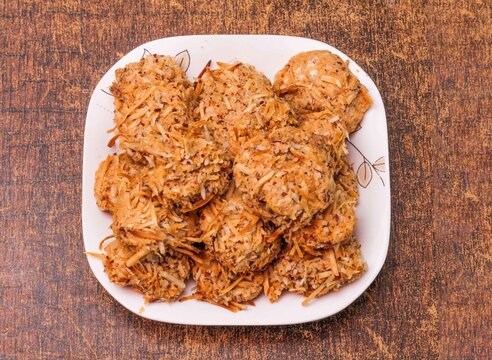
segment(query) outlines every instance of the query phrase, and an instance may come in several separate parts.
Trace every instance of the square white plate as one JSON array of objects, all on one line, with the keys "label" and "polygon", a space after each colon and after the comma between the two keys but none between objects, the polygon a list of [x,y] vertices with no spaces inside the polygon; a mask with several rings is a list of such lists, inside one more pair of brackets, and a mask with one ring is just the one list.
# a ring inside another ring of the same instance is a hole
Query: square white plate
[{"label": "square white plate", "polygon": [[[114,153],[116,149],[109,149],[106,145],[111,137],[106,131],[113,127],[113,99],[108,90],[114,78],[115,70],[140,59],[146,52],[168,55],[177,54],[191,81],[198,75],[208,60],[230,62],[239,60],[253,65],[271,79],[286,64],[290,57],[302,51],[321,49],[329,50],[345,60],[350,60],[350,69],[368,89],[374,103],[364,118],[361,129],[350,137],[354,146],[349,145],[349,158],[358,174],[360,199],[357,209],[358,224],[356,230],[356,235],[362,246],[362,252],[369,270],[359,279],[337,292],[332,292],[312,302],[307,306],[301,306],[303,298],[297,294],[285,293],[277,303],[271,304],[263,295],[255,301],[256,307],[249,306],[247,310],[234,313],[217,306],[194,300],[184,302],[144,304],[142,295],[131,289],[120,287],[109,282],[100,260],[88,255],[89,264],[99,282],[118,302],[131,311],[146,318],[171,323],[206,325],[270,325],[291,324],[312,321],[333,315],[348,306],[368,288],[383,266],[388,251],[390,222],[390,181],[389,176],[387,130],[385,111],[379,91],[371,79],[359,66],[340,51],[324,43],[310,39],[284,36],[258,35],[201,35],[175,37],[156,40],[142,45],[131,51],[110,68],[97,85],[92,95],[88,108],[85,132],[83,164],[82,220],[85,251],[90,252],[99,252],[98,245],[101,239],[110,234],[111,216],[98,209],[93,192],[94,176],[99,163],[110,153]],[[191,294],[193,284],[190,280],[185,294]]]}]

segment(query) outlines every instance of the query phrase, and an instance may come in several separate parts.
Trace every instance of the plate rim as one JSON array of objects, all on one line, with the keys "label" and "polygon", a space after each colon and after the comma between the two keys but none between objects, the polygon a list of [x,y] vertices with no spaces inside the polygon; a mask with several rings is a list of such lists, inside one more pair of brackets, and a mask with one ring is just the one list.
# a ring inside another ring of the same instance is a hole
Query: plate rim
[{"label": "plate rim", "polygon": [[[319,40],[299,36],[260,34],[199,34],[195,35],[187,35],[158,38],[139,45],[130,50],[106,70],[95,86],[90,98],[85,119],[82,172],[81,217],[82,232],[85,254],[91,270],[97,281],[114,300],[132,313],[147,319],[159,322],[174,324],[198,326],[278,326],[300,324],[326,319],[344,310],[361,297],[374,282],[379,275],[387,260],[391,235],[391,175],[387,117],[383,99],[375,82],[356,62],[340,50],[329,44]],[[111,290],[101,282],[91,260],[91,255],[86,253],[88,241],[85,236],[86,222],[85,212],[87,191],[86,186],[88,180],[84,170],[86,161],[88,142],[88,133],[89,111],[95,101],[96,93],[108,72],[113,68],[117,67],[130,54],[139,49],[147,47],[164,40],[179,39],[183,40],[201,38],[205,39],[222,38],[239,38],[237,37],[256,38],[264,37],[273,38],[293,39],[317,43],[324,48],[328,47],[342,54],[351,62],[357,65],[374,85],[374,89],[382,104],[381,114],[384,118],[384,130],[381,138],[385,139],[386,144],[384,148],[387,161],[386,167],[388,182],[385,186],[387,190],[386,205],[387,213],[387,224],[385,228],[387,236],[381,240],[381,247],[384,251],[382,261],[375,266],[376,270],[370,279],[366,280],[366,284],[361,291],[357,291],[358,295],[352,298],[334,311],[307,317],[301,320],[289,320],[288,316],[276,321],[265,322],[247,321],[242,319],[238,324],[220,319],[216,322],[199,321],[194,322],[157,319],[142,312],[136,311],[112,294]]]}]

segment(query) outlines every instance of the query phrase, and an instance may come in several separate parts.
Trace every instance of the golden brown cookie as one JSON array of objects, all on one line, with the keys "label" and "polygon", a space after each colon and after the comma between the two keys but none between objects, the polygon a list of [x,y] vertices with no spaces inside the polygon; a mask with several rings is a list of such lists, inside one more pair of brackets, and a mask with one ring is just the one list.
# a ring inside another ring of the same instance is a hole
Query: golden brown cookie
[{"label": "golden brown cookie", "polygon": [[252,302],[262,291],[264,278],[262,273],[249,273],[237,275],[229,271],[218,262],[214,260],[211,255],[207,254],[202,257],[202,262],[195,262],[192,268],[192,273],[193,277],[196,282],[196,293],[191,297],[225,307],[231,311],[244,310],[247,304]]},{"label": "golden brown cookie", "polygon": [[322,139],[301,129],[292,127],[286,127],[272,132],[265,136],[258,136],[252,139],[243,146],[240,153],[235,157],[234,174],[235,182],[244,202],[252,211],[266,220],[272,221],[276,226],[285,228],[289,227],[294,231],[308,223],[315,214],[327,208],[331,200],[332,193],[334,189],[333,170],[330,166],[331,159],[329,154],[320,148]]},{"label": "golden brown cookie", "polygon": [[225,193],[228,189],[231,175],[232,159],[215,142],[211,135],[203,131],[198,123],[189,125],[185,131],[179,132],[170,132],[166,141],[162,145],[163,151],[160,155],[165,159],[146,167],[142,175],[144,183],[152,190],[153,195],[159,195],[175,204],[183,212],[188,212],[203,206],[215,196]]},{"label": "golden brown cookie", "polygon": [[331,155],[331,164],[335,174],[342,168],[345,161],[346,156],[348,152],[345,140],[347,139],[348,133],[344,125],[339,121],[340,117],[329,112],[319,112],[303,114],[299,117],[300,121],[300,128],[312,134],[318,135],[322,138],[321,143],[321,147]]},{"label": "golden brown cookie", "polygon": [[203,233],[203,241],[214,258],[234,273],[245,273],[253,271],[262,271],[275,259],[281,249],[281,237],[272,224],[264,221],[247,209],[237,191],[232,186],[224,198],[217,198],[203,209],[200,216],[200,226]]},{"label": "golden brown cookie", "polygon": [[356,131],[366,112],[371,106],[373,101],[368,92],[367,88],[361,84],[361,89],[352,103],[346,108],[344,113],[341,114],[341,122],[346,128],[349,133]]},{"label": "golden brown cookie", "polygon": [[303,303],[305,305],[314,298],[321,296],[333,290],[335,291],[345,284],[353,281],[360,277],[365,271],[367,267],[362,257],[360,249],[360,244],[354,238],[352,241],[346,244],[337,244],[332,248],[324,251],[321,255],[315,256],[306,253],[300,254],[293,248],[284,250],[275,264],[267,272],[267,279],[265,282],[265,292],[271,302],[276,302],[284,290],[296,292],[306,297]]},{"label": "golden brown cookie", "polygon": [[292,57],[282,70],[278,72],[275,78],[274,89],[287,100],[296,113],[301,114],[315,112],[328,111],[333,114],[340,116],[340,120],[350,133],[354,131],[362,119],[363,115],[372,102],[366,89],[348,68],[348,64],[339,57],[326,50],[317,50],[300,53]]},{"label": "golden brown cookie", "polygon": [[113,218],[113,222],[111,227],[115,236],[123,243],[132,246],[152,245],[159,246],[160,249],[167,248],[172,248],[176,250],[188,252],[194,250],[192,244],[200,241],[200,230],[198,224],[198,219],[195,212],[183,213],[178,212],[173,208],[169,206],[165,206],[159,201],[152,197],[150,191],[144,187],[139,186],[118,196],[115,203]]},{"label": "golden brown cookie", "polygon": [[356,205],[359,197],[358,192],[355,174],[349,163],[346,160],[344,167],[335,177],[336,187],[333,196],[333,201],[327,209],[317,214],[313,219],[309,225],[294,232],[290,236],[286,236],[286,240],[291,244],[295,244],[305,251],[314,254],[336,244],[348,241],[352,238],[357,220],[355,216]]},{"label": "golden brown cookie", "polygon": [[154,250],[149,246],[139,247],[127,246],[117,239],[106,246],[105,250],[106,254],[104,261],[104,268],[111,282],[121,286],[130,286],[144,295],[145,302],[164,301],[170,302],[176,300],[186,287],[185,283],[190,274],[191,264],[188,257],[180,253],[166,251],[162,253]]},{"label": "golden brown cookie", "polygon": [[114,204],[118,195],[134,187],[139,181],[142,168],[141,164],[135,162],[125,153],[120,154],[108,155],[106,159],[101,162],[96,172],[94,191],[98,207],[102,210],[112,212],[114,211]]},{"label": "golden brown cookie", "polygon": [[195,116],[200,119],[206,121],[207,127],[214,135],[219,143],[234,156],[238,153],[240,147],[243,143],[256,135],[289,125],[296,124],[296,120],[287,102],[279,98],[273,91],[271,83],[264,75],[252,66],[240,63],[229,64],[218,63],[219,68],[211,70],[207,67],[201,78],[197,80],[196,89],[198,96],[198,105],[195,111]]},{"label": "golden brown cookie", "polygon": [[147,157],[159,157],[161,139],[172,129],[178,128],[192,121],[192,110],[194,106],[194,99],[193,88],[186,75],[172,57],[156,55],[151,55],[143,58],[138,62],[128,64],[123,68],[116,70],[116,77],[110,89],[114,97],[115,109],[115,127],[113,131],[119,139],[120,148],[129,153],[136,161],[145,161]]}]

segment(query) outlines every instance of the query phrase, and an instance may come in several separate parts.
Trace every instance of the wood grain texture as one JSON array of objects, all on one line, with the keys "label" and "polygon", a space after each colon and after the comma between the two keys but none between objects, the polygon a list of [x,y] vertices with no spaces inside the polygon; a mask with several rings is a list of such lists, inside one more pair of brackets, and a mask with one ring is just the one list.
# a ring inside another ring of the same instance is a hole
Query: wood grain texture
[{"label": "wood grain texture", "polygon": [[[2,0],[0,23],[1,114],[0,151],[0,359],[24,359],[239,358],[264,359],[282,358],[379,359],[486,359],[492,357],[491,239],[492,235],[491,135],[492,131],[492,6],[490,1],[434,1],[425,3],[389,0],[376,2],[350,1],[341,3],[317,1],[169,1],[24,1]],[[257,328],[193,327],[155,323],[129,313],[106,293],[91,273],[83,252],[80,211],[82,150],[85,115],[91,92],[100,77],[122,55],[143,42],[167,36],[212,33],[257,33],[297,35],[322,40],[344,51],[369,73],[382,93],[388,116],[392,186],[392,214],[391,243],[386,265],[370,289],[345,311],[328,319],[305,325]]]}]

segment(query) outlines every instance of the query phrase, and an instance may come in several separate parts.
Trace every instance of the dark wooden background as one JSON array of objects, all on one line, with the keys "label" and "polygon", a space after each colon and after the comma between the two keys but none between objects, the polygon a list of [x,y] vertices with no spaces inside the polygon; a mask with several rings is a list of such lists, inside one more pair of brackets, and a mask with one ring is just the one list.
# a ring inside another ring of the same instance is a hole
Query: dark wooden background
[{"label": "dark wooden background", "polygon": [[[483,359],[492,358],[491,235],[492,31],[492,6],[490,1],[409,1],[350,2],[296,1],[162,1],[26,1],[2,0],[0,24],[1,122],[0,147],[0,359],[26,359],[235,358],[426,359]],[[392,198],[391,242],[387,262],[373,286],[348,309],[331,318],[309,324],[280,327],[202,327],[167,325],[142,319],[117,304],[95,280],[84,257],[81,230],[81,176],[84,121],[89,98],[98,80],[119,57],[142,43],[166,36],[217,33],[249,33],[297,35],[318,39],[339,48],[367,70],[380,89],[386,106],[389,128]]]}]

